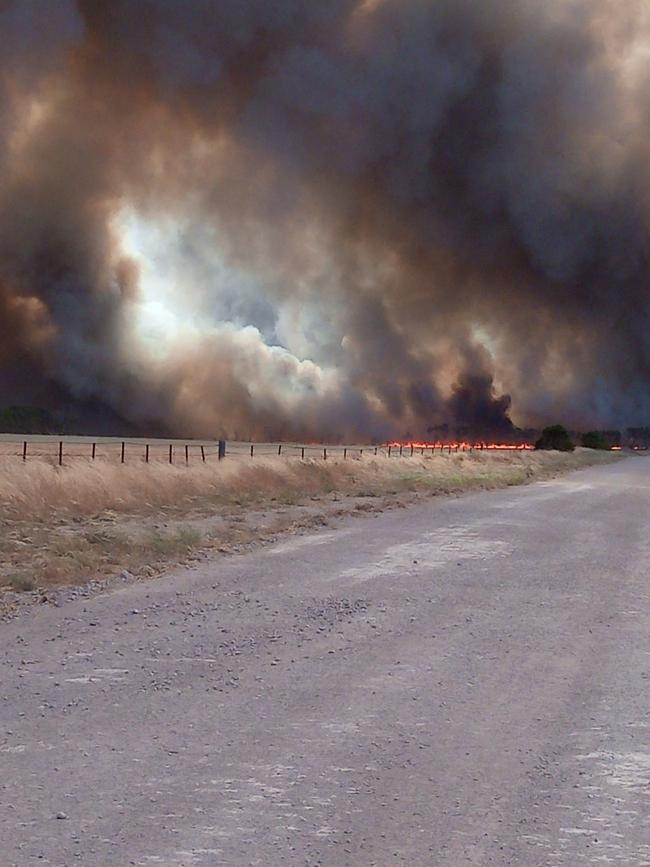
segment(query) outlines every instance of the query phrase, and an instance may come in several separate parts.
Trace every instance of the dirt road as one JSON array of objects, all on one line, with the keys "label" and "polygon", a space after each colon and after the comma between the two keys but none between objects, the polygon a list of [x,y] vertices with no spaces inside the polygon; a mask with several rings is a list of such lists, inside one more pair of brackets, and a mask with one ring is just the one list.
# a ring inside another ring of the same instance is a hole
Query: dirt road
[{"label": "dirt road", "polygon": [[0,836],[3,864],[108,867],[247,865],[313,867],[516,865],[650,864],[650,461],[640,457],[534,486],[427,502],[406,510],[345,520],[339,528],[286,540],[268,549],[57,608],[44,604],[36,612],[0,626]]}]

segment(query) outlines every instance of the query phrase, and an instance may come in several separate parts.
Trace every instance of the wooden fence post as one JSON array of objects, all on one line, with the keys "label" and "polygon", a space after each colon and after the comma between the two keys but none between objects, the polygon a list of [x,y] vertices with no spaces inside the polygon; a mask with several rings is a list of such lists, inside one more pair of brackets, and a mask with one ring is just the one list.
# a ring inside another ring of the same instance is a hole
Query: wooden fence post
[{"label": "wooden fence post", "polygon": [[189,448],[188,444],[185,444],[185,462],[187,466],[189,462]]},{"label": "wooden fence post", "polygon": [[206,459],[205,454],[205,450],[203,445],[202,444],[200,448],[201,450],[202,462],[205,463]]},{"label": "wooden fence post", "polygon": [[301,459],[304,460],[305,456],[305,449],[303,446],[301,449]]},{"label": "wooden fence post", "polygon": [[59,450],[58,465],[62,467],[63,459],[63,441],[59,441]]},{"label": "wooden fence post", "polygon": [[344,460],[347,459],[347,448],[344,448],[343,457],[344,455]]},{"label": "wooden fence post", "polygon": [[327,460],[327,450],[325,447],[323,451],[324,455],[324,460]]},{"label": "wooden fence post", "polygon": [[169,444],[169,464],[173,464],[173,444]]},{"label": "wooden fence post", "polygon": [[22,456],[24,462],[27,458],[27,441],[24,441],[23,446],[23,452]]},{"label": "wooden fence post", "polygon": [[91,459],[94,461],[96,458],[96,444],[94,441],[92,444],[91,455]]},{"label": "wooden fence post", "polygon": [[121,463],[124,464],[125,462],[125,444],[124,440],[121,444]]},{"label": "wooden fence post", "polygon": [[[223,460],[226,456],[226,440],[220,439],[218,442],[218,460]],[[251,447],[251,458],[252,456],[252,445]]]},{"label": "wooden fence post", "polygon": [[145,446],[145,463],[149,464],[149,451],[150,447],[148,443]]}]

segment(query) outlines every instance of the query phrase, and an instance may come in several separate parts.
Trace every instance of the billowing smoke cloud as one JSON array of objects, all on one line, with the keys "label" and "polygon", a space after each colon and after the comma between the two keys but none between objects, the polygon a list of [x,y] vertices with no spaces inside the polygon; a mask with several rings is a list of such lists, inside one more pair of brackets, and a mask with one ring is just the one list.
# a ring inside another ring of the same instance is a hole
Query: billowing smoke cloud
[{"label": "billowing smoke cloud", "polygon": [[650,353],[648,231],[650,227],[650,113],[646,96],[650,70],[650,17],[645,0],[489,0],[333,0],[321,4],[305,0],[111,0],[0,0],[0,399],[51,386],[69,402],[100,401],[127,419],[189,433],[248,437],[421,436],[436,427],[507,434],[511,427],[560,420],[580,427],[647,423],[650,412]]}]

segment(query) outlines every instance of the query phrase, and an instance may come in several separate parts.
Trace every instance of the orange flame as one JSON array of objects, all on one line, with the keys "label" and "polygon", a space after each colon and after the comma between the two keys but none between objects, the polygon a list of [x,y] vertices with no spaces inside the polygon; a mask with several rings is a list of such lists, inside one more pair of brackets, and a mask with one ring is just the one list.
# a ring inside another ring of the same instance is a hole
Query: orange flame
[{"label": "orange flame", "polygon": [[435,451],[436,449],[454,451],[484,450],[499,451],[522,451],[533,450],[534,446],[529,443],[515,443],[475,442],[463,441],[441,442],[422,442],[412,441],[405,442],[393,441],[386,444],[389,448],[397,448],[419,450],[430,450]]}]

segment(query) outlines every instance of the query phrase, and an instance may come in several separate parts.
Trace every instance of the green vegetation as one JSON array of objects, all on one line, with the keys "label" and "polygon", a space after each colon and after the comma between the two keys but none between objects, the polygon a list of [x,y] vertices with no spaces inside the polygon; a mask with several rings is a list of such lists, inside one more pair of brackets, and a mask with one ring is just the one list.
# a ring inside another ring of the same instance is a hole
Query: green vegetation
[{"label": "green vegetation", "polygon": [[572,452],[575,447],[571,439],[567,430],[561,425],[552,425],[544,429],[541,436],[535,444],[535,449],[540,450],[554,450],[566,452]]},{"label": "green vegetation", "polygon": [[582,435],[581,442],[582,446],[586,448],[601,450],[608,450],[610,446],[604,434],[599,431],[592,431]]},{"label": "green vegetation", "polygon": [[5,433],[36,434],[43,434],[56,433],[58,427],[55,419],[48,411],[38,407],[22,406],[10,406],[0,410],[0,432]]}]

